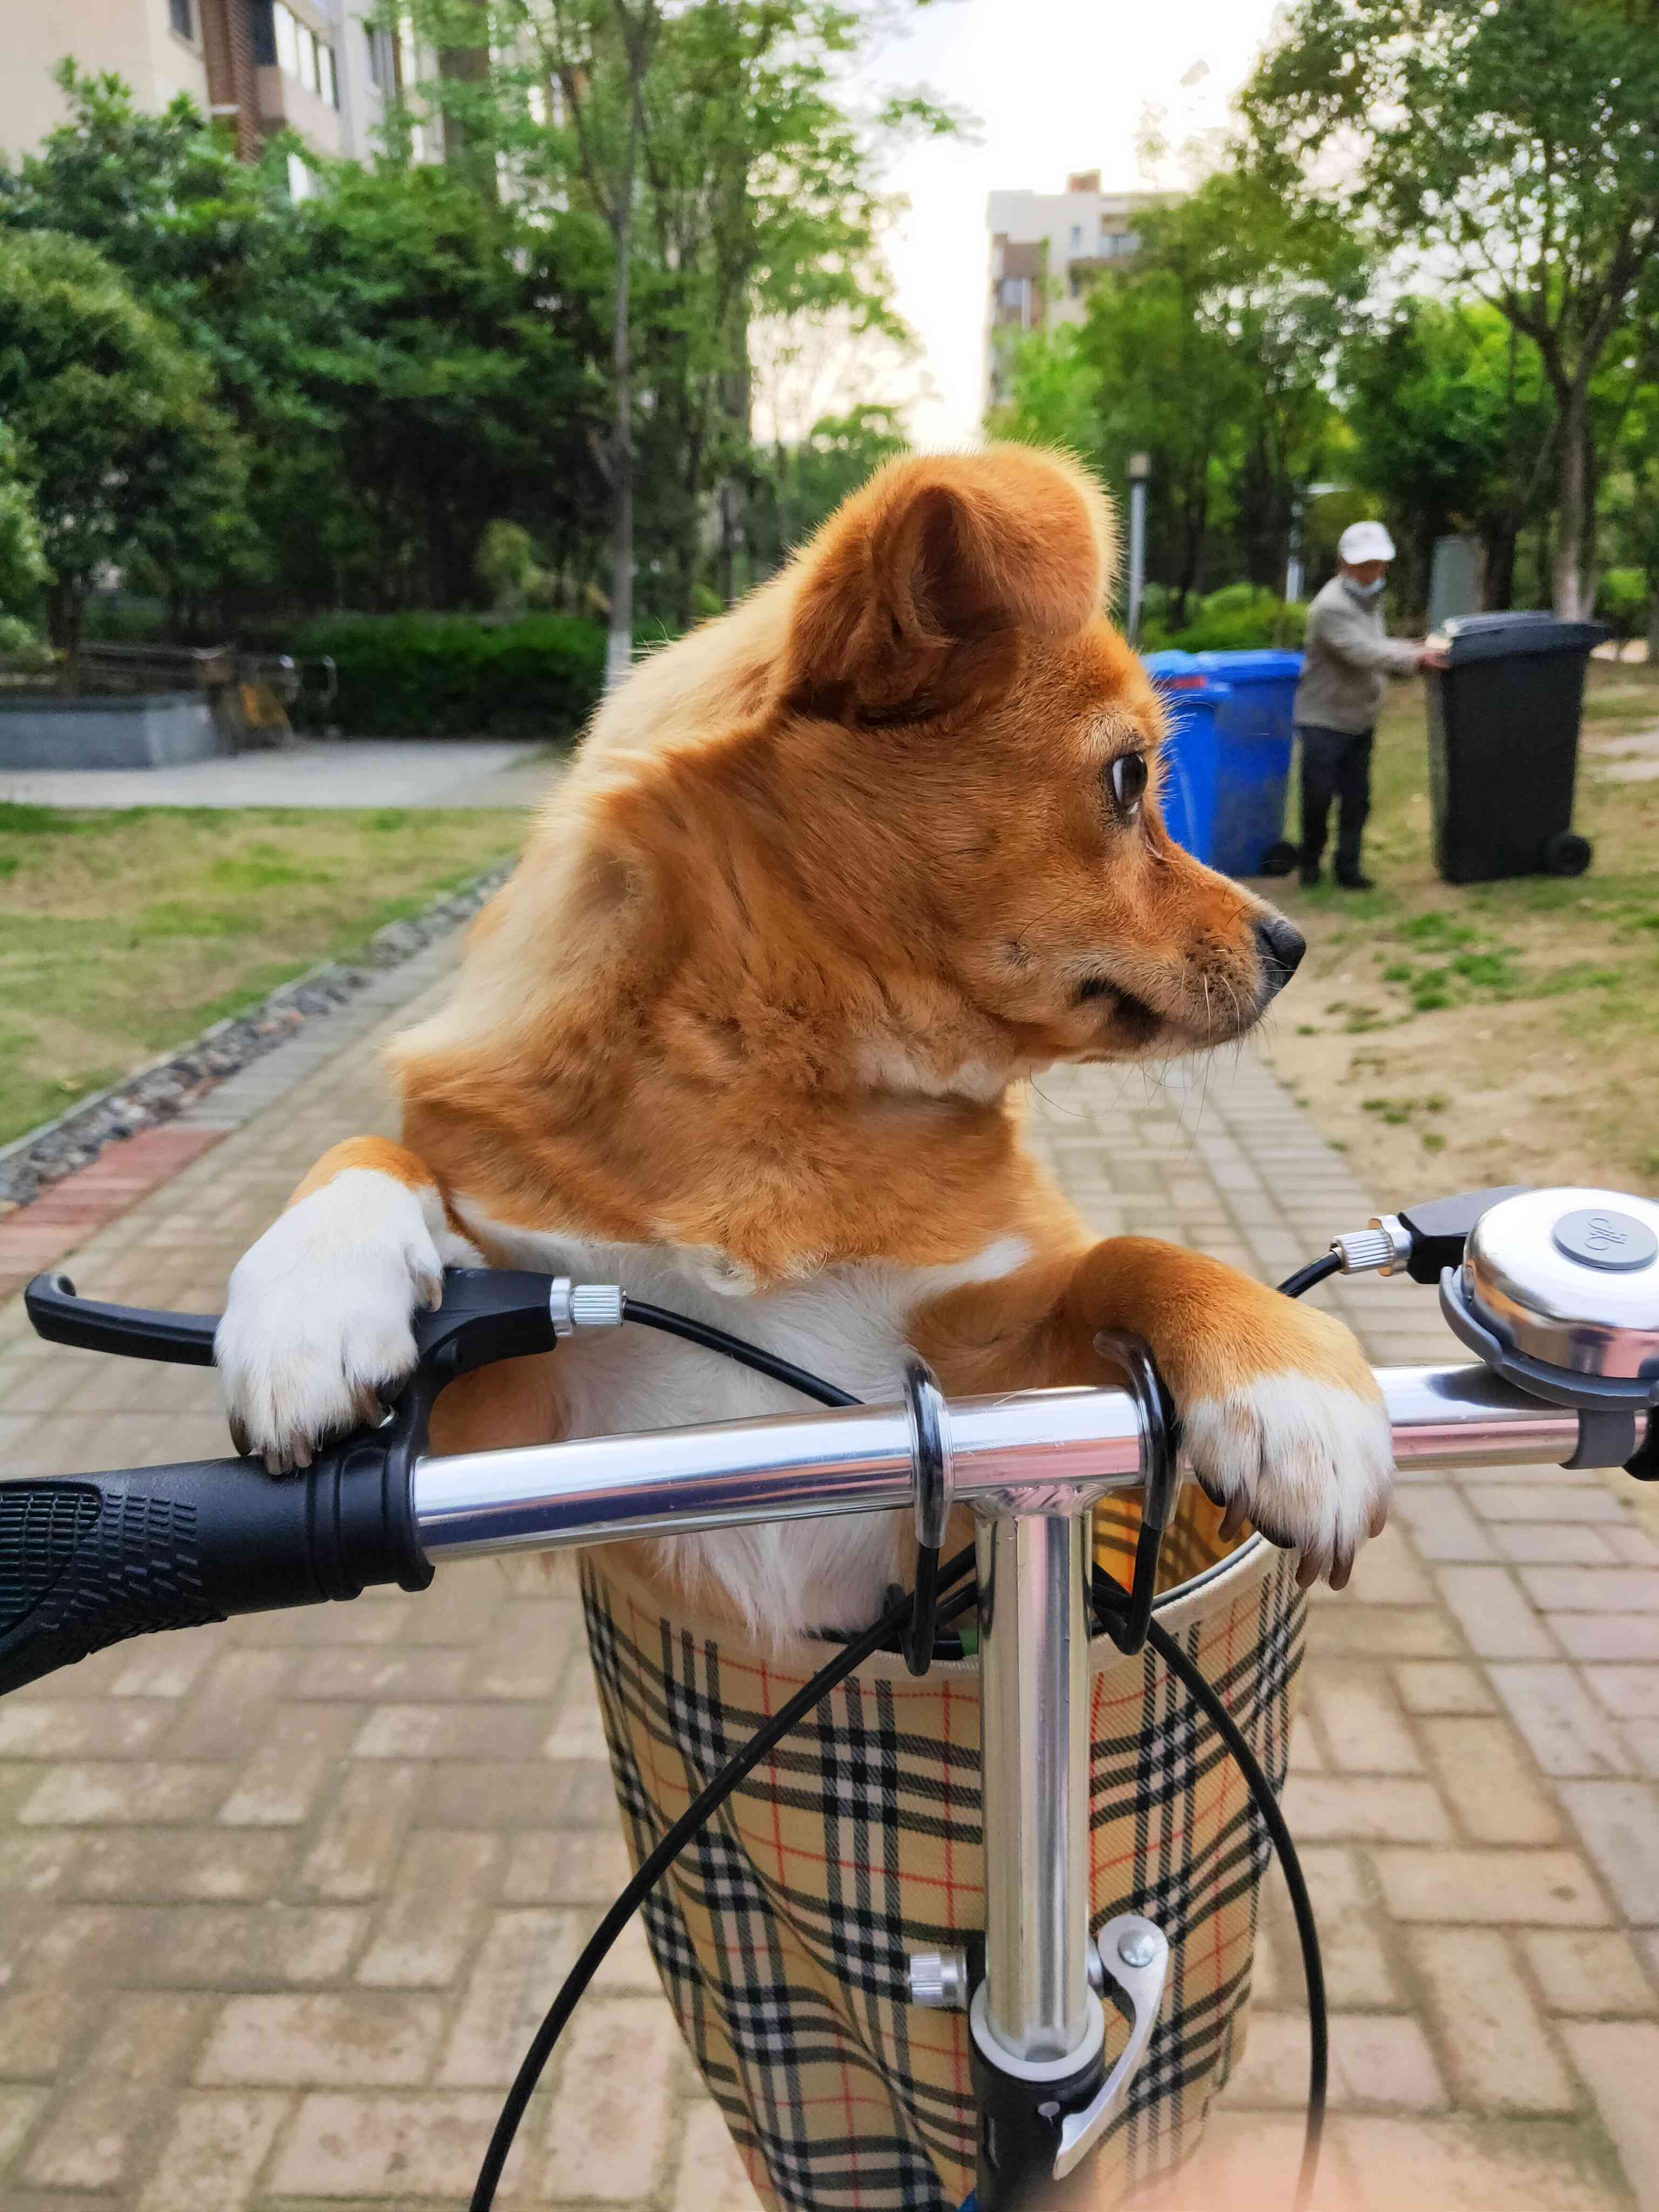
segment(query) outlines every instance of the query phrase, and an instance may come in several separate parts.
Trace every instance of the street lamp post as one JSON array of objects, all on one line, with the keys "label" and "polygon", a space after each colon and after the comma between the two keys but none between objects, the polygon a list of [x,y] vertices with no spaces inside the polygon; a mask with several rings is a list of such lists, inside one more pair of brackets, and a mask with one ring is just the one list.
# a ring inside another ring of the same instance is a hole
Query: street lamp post
[{"label": "street lamp post", "polygon": [[1146,453],[1131,454],[1127,466],[1130,484],[1128,568],[1126,633],[1132,644],[1139,639],[1145,576],[1146,485],[1151,468],[1151,458]]}]

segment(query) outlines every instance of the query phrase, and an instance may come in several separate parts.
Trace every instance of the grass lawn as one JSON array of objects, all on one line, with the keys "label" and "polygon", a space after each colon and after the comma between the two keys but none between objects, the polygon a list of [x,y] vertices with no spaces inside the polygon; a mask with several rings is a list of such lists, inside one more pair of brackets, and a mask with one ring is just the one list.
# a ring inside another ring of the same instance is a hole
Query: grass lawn
[{"label": "grass lawn", "polygon": [[[1364,865],[1379,886],[1370,895],[1264,886],[1308,933],[1310,952],[1275,1018],[1267,1054],[1332,1139],[1352,1153],[1362,1183],[1381,1204],[1498,1182],[1589,1182],[1659,1194],[1659,780],[1619,780],[1620,770],[1659,763],[1659,669],[1591,662],[1574,825],[1595,844],[1587,875],[1455,887],[1439,881],[1431,860],[1425,704],[1420,684],[1395,686],[1379,727]],[[1516,773],[1524,774],[1525,732],[1516,731]]]},{"label": "grass lawn", "polygon": [[0,803],[0,1143],[20,1133],[325,958],[352,952],[383,924],[410,915],[517,849],[526,823],[518,811],[143,809],[86,812]]}]

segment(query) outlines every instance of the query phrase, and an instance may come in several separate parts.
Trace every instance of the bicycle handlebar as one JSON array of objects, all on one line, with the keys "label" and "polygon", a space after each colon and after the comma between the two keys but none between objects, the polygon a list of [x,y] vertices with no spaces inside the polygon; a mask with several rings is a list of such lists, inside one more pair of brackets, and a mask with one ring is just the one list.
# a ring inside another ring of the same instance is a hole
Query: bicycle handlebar
[{"label": "bicycle handlebar", "polygon": [[[444,1558],[910,1506],[915,1499],[915,1437],[906,1407],[872,1407],[444,1457],[423,1456],[426,1418],[439,1388],[467,1368],[553,1346],[549,1278],[473,1269],[449,1273],[441,1310],[420,1317],[418,1376],[385,1426],[360,1431],[319,1457],[305,1479],[276,1478],[245,1458],[0,1483],[0,1694],[130,1636],[248,1613],[352,1598],[376,1583],[423,1589]],[[1075,1389],[956,1401],[948,1412],[952,1499],[988,1516],[1073,1510],[1143,1479],[1147,1430],[1144,1407],[1124,1390]],[[1378,1370],[1402,1463],[1563,1462],[1578,1449],[1579,1415],[1530,1397],[1480,1367]],[[65,1279],[40,1278],[28,1292],[30,1315],[53,1340],[203,1364],[215,1317],[148,1314],[77,1300]]]}]

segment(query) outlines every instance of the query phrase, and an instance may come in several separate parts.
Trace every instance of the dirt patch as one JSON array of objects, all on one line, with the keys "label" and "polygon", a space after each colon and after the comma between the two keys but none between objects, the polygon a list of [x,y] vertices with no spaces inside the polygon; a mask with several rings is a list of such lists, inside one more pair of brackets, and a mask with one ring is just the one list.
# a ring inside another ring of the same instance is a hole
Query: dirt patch
[{"label": "dirt patch", "polygon": [[1381,1201],[1507,1181],[1583,1181],[1659,1194],[1659,675],[1592,667],[1576,825],[1594,842],[1596,859],[1586,877],[1461,887],[1442,884],[1432,868],[1423,698],[1415,684],[1395,693],[1378,734],[1373,821],[1366,839],[1366,864],[1379,884],[1370,895],[1264,885],[1308,933],[1310,954],[1265,1043],[1269,1059]]}]

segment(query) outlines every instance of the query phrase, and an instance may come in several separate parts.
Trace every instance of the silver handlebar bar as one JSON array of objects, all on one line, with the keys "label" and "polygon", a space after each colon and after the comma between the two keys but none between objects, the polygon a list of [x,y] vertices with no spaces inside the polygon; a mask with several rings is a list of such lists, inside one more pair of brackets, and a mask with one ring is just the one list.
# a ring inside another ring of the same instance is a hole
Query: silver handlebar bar
[{"label": "silver handlebar bar", "polygon": [[[555,1547],[794,1519],[908,1508],[915,1502],[913,1430],[907,1407],[890,1405],[421,1459],[415,1467],[413,1505],[420,1546],[434,1564],[465,1554]],[[1064,1389],[952,1401],[947,1412],[953,1500],[993,1519],[1074,1512],[1109,1492],[1140,1484],[1147,1442],[1139,1407],[1121,1389]],[[1401,1465],[1563,1464],[1580,1442],[1579,1413],[1531,1398],[1480,1365],[1377,1369]]]}]

